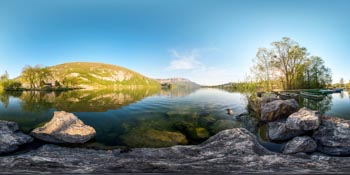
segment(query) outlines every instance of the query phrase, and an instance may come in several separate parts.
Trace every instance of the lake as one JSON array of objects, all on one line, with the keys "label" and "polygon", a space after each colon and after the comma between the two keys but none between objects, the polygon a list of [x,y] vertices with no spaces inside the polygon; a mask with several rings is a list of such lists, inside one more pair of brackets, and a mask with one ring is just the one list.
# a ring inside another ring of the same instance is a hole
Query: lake
[{"label": "lake", "polygon": [[[256,130],[257,122],[253,120],[237,120],[234,116],[246,111],[247,102],[243,94],[236,92],[230,92],[218,89],[206,88],[198,89],[178,89],[168,90],[148,89],[126,90],[117,91],[109,90],[91,91],[79,90],[64,92],[26,92],[4,93],[0,94],[0,120],[7,120],[17,122],[23,132],[28,133],[33,129],[46,123],[52,118],[54,111],[59,110],[67,111],[73,113],[86,124],[95,128],[97,134],[96,138],[80,146],[98,148],[104,148],[124,146],[131,147],[163,147],[181,144],[197,144],[202,142],[211,136],[222,130],[238,127],[246,127],[254,133]],[[322,101],[315,101],[302,98],[299,102],[301,105],[312,109],[316,109],[326,114],[343,118],[350,119],[350,98],[348,92],[342,92],[329,95]],[[225,109],[231,108],[234,113],[230,116]]]}]

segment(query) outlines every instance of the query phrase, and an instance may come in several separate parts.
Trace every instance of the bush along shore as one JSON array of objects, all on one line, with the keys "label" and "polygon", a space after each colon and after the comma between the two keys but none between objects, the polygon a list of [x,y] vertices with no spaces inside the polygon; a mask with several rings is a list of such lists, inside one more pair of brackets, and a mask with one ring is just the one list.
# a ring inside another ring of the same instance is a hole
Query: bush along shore
[{"label": "bush along shore", "polygon": [[[250,131],[244,128],[238,128],[221,131],[204,142],[198,145],[176,146],[164,148],[141,148],[98,150],[93,149],[64,147],[55,144],[59,143],[70,144],[80,144],[94,138],[96,131],[91,127],[86,125],[72,114],[63,111],[55,112],[53,118],[47,123],[41,127],[34,129],[29,136],[19,131],[17,123],[12,122],[0,121],[1,140],[0,145],[0,153],[6,155],[0,156],[0,168],[3,173],[48,173],[52,172],[59,173],[123,173],[127,172],[138,173],[162,173],[166,172],[181,173],[209,173],[213,172],[230,173],[276,173],[280,172],[301,173],[346,173],[350,168],[350,141],[350,121],[328,116],[322,116],[320,113],[303,108],[299,109],[298,105],[294,99],[288,100],[280,100],[273,96],[264,96],[258,99],[254,104],[250,103],[250,107],[255,109],[258,118],[252,118],[250,114],[246,113],[236,116],[236,120],[241,120],[248,129],[251,125],[256,126],[255,119],[259,120],[267,125],[266,133],[269,139],[283,144],[283,151],[279,153],[273,152],[261,145],[259,139]],[[23,145],[30,144],[34,138],[48,143],[36,149],[22,153],[10,154]]]}]

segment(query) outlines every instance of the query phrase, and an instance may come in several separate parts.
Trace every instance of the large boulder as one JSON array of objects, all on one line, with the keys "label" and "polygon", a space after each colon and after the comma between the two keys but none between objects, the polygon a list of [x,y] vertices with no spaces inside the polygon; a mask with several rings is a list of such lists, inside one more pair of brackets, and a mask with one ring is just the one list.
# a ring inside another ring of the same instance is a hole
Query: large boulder
[{"label": "large boulder", "polygon": [[299,111],[292,114],[288,117],[286,122],[286,126],[288,129],[299,130],[314,130],[318,128],[320,124],[320,120],[319,118],[320,114],[318,111],[314,111],[306,109],[307,108],[303,108],[299,110]]},{"label": "large boulder", "polygon": [[20,132],[17,123],[13,122],[5,121],[0,120],[0,154],[8,153],[14,151],[18,149],[18,146],[28,143],[32,142],[33,140],[33,138]]},{"label": "large boulder", "polygon": [[317,141],[318,145],[318,150],[324,153],[331,155],[350,155],[350,121],[338,118],[336,117],[325,116],[321,117],[321,124],[318,130],[314,131],[313,138]]},{"label": "large boulder", "polygon": [[292,138],[306,133],[306,131],[300,130],[292,130],[287,128],[285,120],[280,120],[276,121],[267,123],[267,130],[269,139],[273,141],[284,141],[292,139]]},{"label": "large boulder", "polygon": [[276,100],[262,105],[260,120],[267,122],[274,121],[281,118],[286,118],[291,114],[297,111],[299,107],[299,106],[296,100],[294,99],[292,99],[288,100]]},{"label": "large boulder", "polygon": [[62,111],[55,111],[52,120],[47,123],[43,126],[35,129],[31,132],[31,135],[41,140],[54,143],[84,143],[88,141],[93,138],[96,134],[95,129],[91,127],[86,125],[73,114]]},{"label": "large boulder", "polygon": [[302,136],[300,137],[296,137],[291,140],[288,142],[286,144],[283,151],[284,154],[288,154],[303,153],[310,153],[315,152],[317,148],[317,144],[311,137],[307,136]]}]

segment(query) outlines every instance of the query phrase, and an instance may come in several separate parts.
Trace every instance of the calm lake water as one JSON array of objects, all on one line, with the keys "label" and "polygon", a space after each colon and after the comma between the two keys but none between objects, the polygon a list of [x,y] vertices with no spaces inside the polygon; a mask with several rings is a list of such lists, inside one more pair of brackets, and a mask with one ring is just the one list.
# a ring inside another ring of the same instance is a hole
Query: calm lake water
[{"label": "calm lake water", "polygon": [[[237,92],[229,92],[218,89],[203,88],[194,90],[179,90],[163,91],[155,90],[111,91],[107,90],[101,91],[84,91],[84,90],[64,92],[38,92],[6,93],[0,94],[0,120],[7,120],[17,122],[23,132],[28,133],[33,129],[46,123],[52,118],[54,111],[61,110],[72,112],[86,124],[95,128],[97,134],[95,139],[83,145],[85,147],[102,147],[117,146],[140,147],[161,147],[179,144],[197,144],[220,131],[225,129],[239,127],[250,127],[249,129],[254,131],[256,122],[252,121],[248,121],[236,120],[234,116],[241,113],[245,112],[247,103],[243,95]],[[329,95],[322,101],[314,101],[306,99],[301,99],[300,104],[327,114],[347,119],[350,119],[350,98],[348,92],[343,92]],[[226,112],[227,108],[233,109],[234,114],[229,116]]]}]

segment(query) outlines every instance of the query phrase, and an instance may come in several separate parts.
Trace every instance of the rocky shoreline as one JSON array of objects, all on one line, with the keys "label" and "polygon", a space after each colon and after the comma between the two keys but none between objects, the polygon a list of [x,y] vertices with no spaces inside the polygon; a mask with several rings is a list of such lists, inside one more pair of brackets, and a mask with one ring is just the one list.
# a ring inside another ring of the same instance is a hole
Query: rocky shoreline
[{"label": "rocky shoreline", "polygon": [[259,144],[255,136],[247,130],[243,128],[236,128],[223,131],[210,138],[200,145],[178,146],[163,148],[137,148],[129,150],[116,149],[112,150],[97,150],[82,148],[69,148],[48,144],[24,154],[7,156],[0,157],[0,165],[1,173],[109,173],[201,173],[205,174],[214,173],[276,173],[283,172],[283,174],[316,173],[348,173],[350,169],[350,157],[331,157],[318,152],[311,154],[300,153],[292,155],[287,155],[271,152]]},{"label": "rocky shoreline", "polygon": [[[16,150],[19,146],[32,142],[33,138],[20,132],[15,122],[0,121],[0,151],[7,154],[0,156],[0,169],[2,174],[13,173],[109,173],[198,173],[202,174],[213,173],[281,173],[285,174],[326,173],[332,174],[337,173],[348,173],[350,169],[350,157],[344,157],[350,155],[350,121],[328,116],[322,116],[316,111],[312,111],[305,108],[299,109],[298,104],[293,100],[281,100],[269,97],[261,100],[258,106],[253,107],[261,113],[257,118],[253,118],[247,113],[236,116],[247,128],[238,128],[225,130],[218,133],[199,145],[175,146],[163,148],[141,148],[100,150],[84,148],[74,148],[48,144],[24,153],[8,154]],[[53,143],[83,143],[94,137],[96,133],[94,129],[84,123],[72,114],[61,111],[55,112],[52,120],[44,125],[33,130],[31,135],[40,140]],[[273,152],[261,145],[251,126],[256,126],[259,119],[267,124],[266,133],[270,140],[284,143],[282,153]]]}]

